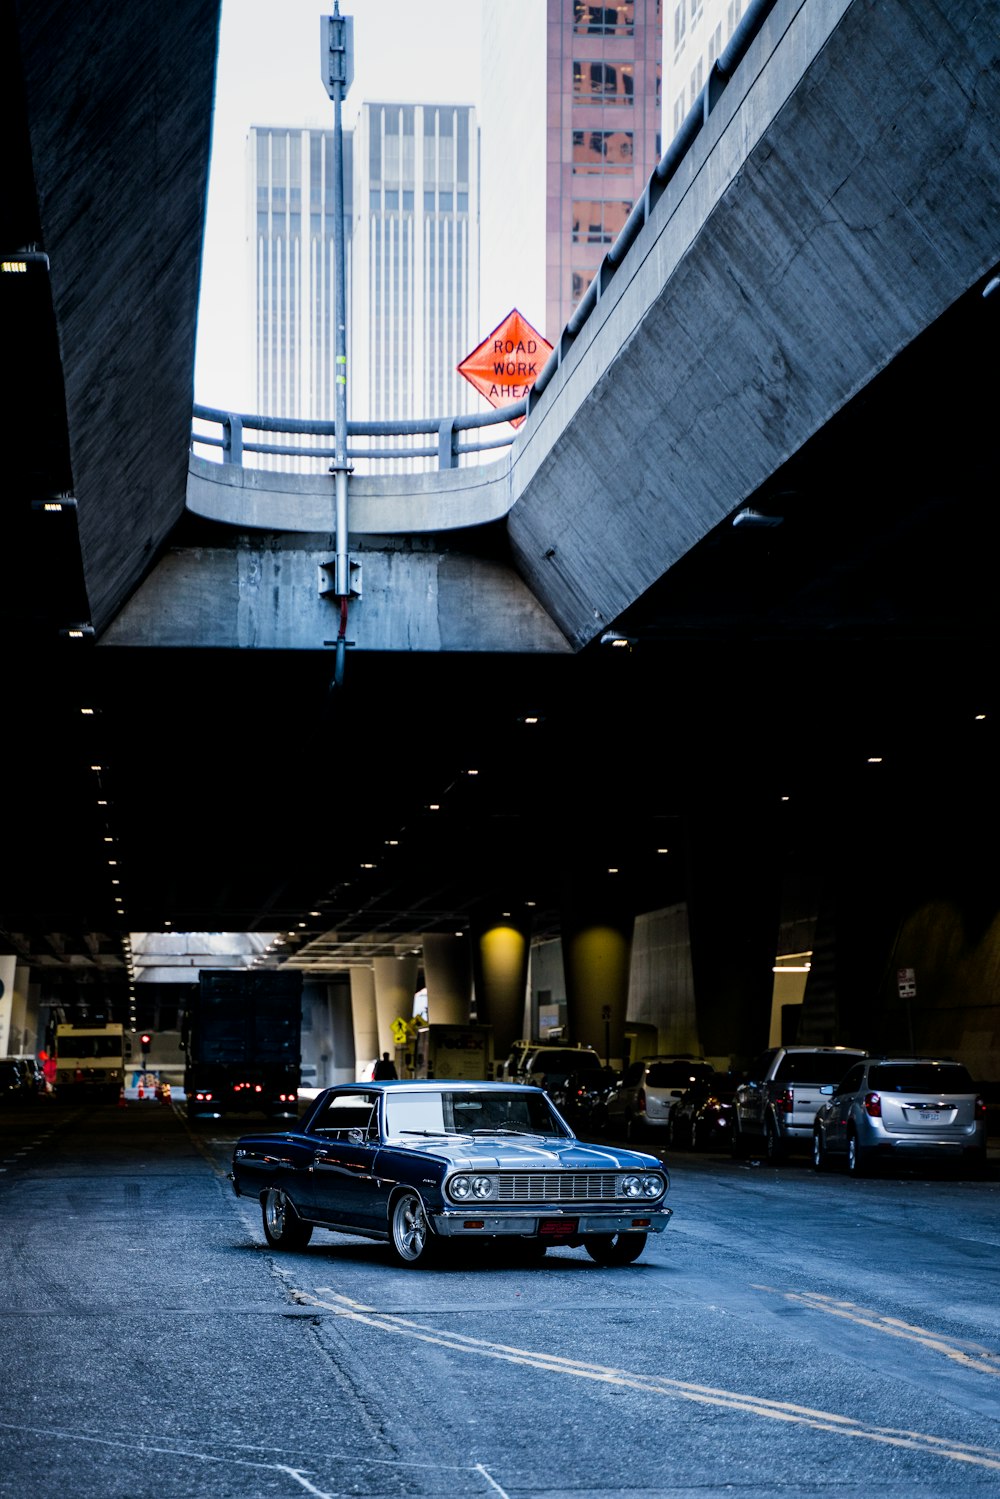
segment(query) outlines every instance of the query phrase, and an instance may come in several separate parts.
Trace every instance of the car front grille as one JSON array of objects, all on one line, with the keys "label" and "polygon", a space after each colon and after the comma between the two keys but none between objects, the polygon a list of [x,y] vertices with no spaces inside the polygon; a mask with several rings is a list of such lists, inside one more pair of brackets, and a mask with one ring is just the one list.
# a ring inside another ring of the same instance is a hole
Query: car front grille
[{"label": "car front grille", "polygon": [[578,1172],[568,1171],[543,1171],[500,1173],[498,1180],[498,1197],[500,1202],[575,1202],[616,1200],[616,1173],[596,1171]]}]

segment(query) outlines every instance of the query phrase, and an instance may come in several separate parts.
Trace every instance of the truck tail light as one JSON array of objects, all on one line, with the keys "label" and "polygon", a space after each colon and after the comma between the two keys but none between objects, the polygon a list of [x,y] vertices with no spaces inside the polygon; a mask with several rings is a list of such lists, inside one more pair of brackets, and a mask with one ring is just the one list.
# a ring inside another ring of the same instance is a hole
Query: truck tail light
[{"label": "truck tail light", "polygon": [[865,1095],[863,1102],[864,1109],[871,1118],[880,1118],[882,1113],[881,1100],[880,1096],[878,1092],[870,1092]]},{"label": "truck tail light", "polygon": [[793,1110],[793,1090],[789,1088],[784,1090],[776,1096],[773,1106],[776,1112],[792,1114]]}]

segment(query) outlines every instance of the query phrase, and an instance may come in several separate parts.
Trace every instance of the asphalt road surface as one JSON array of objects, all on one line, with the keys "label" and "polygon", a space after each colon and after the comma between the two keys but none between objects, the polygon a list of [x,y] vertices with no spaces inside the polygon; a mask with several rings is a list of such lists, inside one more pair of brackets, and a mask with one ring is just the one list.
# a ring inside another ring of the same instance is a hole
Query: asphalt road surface
[{"label": "asphalt road surface", "polygon": [[76,1108],[49,1100],[0,1111],[0,1337],[0,1496],[4,1499],[283,1499],[403,1496],[580,1499],[731,1495],[901,1499],[1000,1496],[1000,1173],[978,1182],[914,1175],[858,1180],[815,1174],[804,1161],[775,1168],[671,1152],[673,1223],[632,1266],[600,1268],[581,1250],[555,1249],[536,1267],[478,1255],[428,1271],[394,1267],[387,1246],[318,1232],[306,1251],[280,1254],[266,1248],[255,1204],[236,1198],[225,1176],[238,1124],[190,1129],[180,1111],[151,1102]]}]

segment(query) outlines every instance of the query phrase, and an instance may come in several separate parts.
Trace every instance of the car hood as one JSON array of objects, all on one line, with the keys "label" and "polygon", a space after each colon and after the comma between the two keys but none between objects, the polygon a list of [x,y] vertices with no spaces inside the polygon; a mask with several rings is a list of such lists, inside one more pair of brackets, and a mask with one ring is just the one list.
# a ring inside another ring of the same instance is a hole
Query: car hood
[{"label": "car hood", "polygon": [[588,1144],[575,1139],[552,1141],[530,1138],[489,1136],[470,1141],[467,1137],[445,1142],[433,1142],[415,1152],[411,1146],[392,1146],[386,1147],[433,1158],[450,1167],[472,1170],[505,1169],[542,1170],[548,1169],[603,1170],[609,1171],[650,1169],[665,1170],[663,1163],[654,1156],[630,1150]]}]

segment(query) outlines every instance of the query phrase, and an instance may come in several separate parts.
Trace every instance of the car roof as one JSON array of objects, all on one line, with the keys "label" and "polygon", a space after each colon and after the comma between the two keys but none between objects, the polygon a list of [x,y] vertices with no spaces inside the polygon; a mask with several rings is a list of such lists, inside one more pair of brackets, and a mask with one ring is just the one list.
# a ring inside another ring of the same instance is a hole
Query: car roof
[{"label": "car roof", "polygon": [[323,1090],[324,1093],[343,1091],[372,1090],[386,1092],[402,1089],[424,1091],[467,1091],[471,1089],[509,1092],[513,1090],[537,1093],[544,1093],[541,1088],[507,1081],[491,1081],[475,1079],[400,1079],[373,1080],[360,1079],[354,1082],[340,1083]]}]

